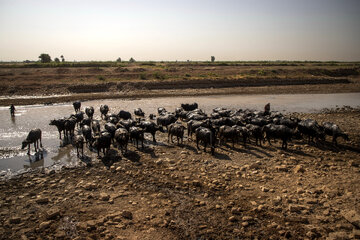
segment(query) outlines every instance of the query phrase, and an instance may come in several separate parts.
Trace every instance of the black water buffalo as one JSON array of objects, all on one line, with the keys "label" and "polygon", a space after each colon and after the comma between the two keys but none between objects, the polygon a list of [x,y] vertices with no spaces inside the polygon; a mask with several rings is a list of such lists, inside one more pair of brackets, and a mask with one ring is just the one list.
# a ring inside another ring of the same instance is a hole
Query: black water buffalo
[{"label": "black water buffalo", "polygon": [[71,115],[70,117],[72,117],[76,118],[76,122],[79,126],[80,124],[84,118],[84,112],[80,111],[76,112],[76,113]]},{"label": "black water buffalo", "polygon": [[79,158],[80,153],[79,155],[79,149],[81,149],[82,157],[84,156],[83,149],[84,141],[84,137],[81,135],[75,134],[77,135],[74,135],[73,139],[73,143],[75,146],[77,150],[77,155]]},{"label": "black water buffalo", "polygon": [[28,153],[26,154],[30,155],[30,147],[31,143],[35,143],[34,144],[35,151],[36,153],[39,148],[39,141],[40,143],[40,147],[42,147],[42,143],[41,138],[42,133],[40,129],[35,129],[31,130],[27,136],[27,137],[22,143],[22,149],[24,149],[27,145],[28,147]]},{"label": "black water buffalo", "polygon": [[206,152],[206,146],[209,144],[211,147],[211,154],[214,155],[215,151],[215,146],[216,138],[214,132],[208,128],[202,127],[200,127],[195,130],[196,138],[197,149],[200,150],[199,145],[199,141],[203,142],[204,146],[204,152]]},{"label": "black water buffalo", "polygon": [[52,125],[57,127],[59,134],[60,137],[59,137],[61,140],[61,132],[63,132],[65,137],[65,123],[66,119],[64,118],[60,118],[62,119],[55,119],[50,121],[49,125]]},{"label": "black water buffalo", "polygon": [[169,125],[168,130],[168,143],[171,138],[171,142],[173,143],[173,136],[176,136],[178,144],[179,144],[179,140],[181,139],[181,143],[183,144],[183,138],[184,134],[185,126],[179,123],[173,123]]},{"label": "black water buffalo", "polygon": [[290,128],[295,129],[298,125],[299,119],[295,118],[281,118],[279,121],[278,125],[284,125]]},{"label": "black water buffalo", "polygon": [[136,141],[136,146],[138,149],[138,144],[140,140],[143,148],[144,148],[144,130],[138,127],[132,126],[129,130],[130,138],[131,142],[133,142],[135,144]]},{"label": "black water buffalo", "polygon": [[105,129],[111,134],[111,138],[113,139],[115,134],[116,129],[117,129],[115,124],[111,123],[106,123],[105,125]]},{"label": "black water buffalo", "polygon": [[107,113],[109,112],[109,108],[108,105],[101,105],[100,108],[101,118],[104,119],[102,118],[106,117]]},{"label": "black water buffalo", "polygon": [[349,139],[348,135],[341,130],[338,125],[335,124],[331,122],[324,122],[322,125],[324,129],[326,135],[332,136],[332,143],[336,145],[337,145],[337,139],[338,137],[342,137],[344,140],[349,141]]},{"label": "black water buffalo", "polygon": [[127,129],[129,132],[130,127],[135,126],[136,124],[136,122],[135,121],[131,119],[126,119],[128,120],[121,120],[117,123],[116,127],[117,125],[117,129],[118,128],[122,127]]},{"label": "black water buffalo", "polygon": [[84,118],[80,123],[80,127],[85,126],[83,125],[91,126],[92,119],[91,119],[88,117]]},{"label": "black water buffalo", "polygon": [[283,149],[287,149],[287,141],[291,140],[291,139],[295,132],[295,130],[291,129],[288,127],[284,125],[282,125],[268,124],[263,127],[262,130],[265,135],[268,142],[271,145],[270,139],[281,139],[282,141],[282,147]]},{"label": "black water buffalo", "polygon": [[155,135],[157,131],[159,131],[163,132],[163,129],[153,122],[147,121],[141,121],[141,122],[137,124],[137,126],[143,129],[145,133],[149,133],[151,134],[153,138],[153,142],[157,143],[156,142]]},{"label": "black water buffalo", "polygon": [[235,141],[236,143],[240,135],[240,131],[237,128],[224,125],[219,128],[218,136],[219,140],[219,144],[220,146],[223,142],[224,144],[224,140],[229,139],[232,141],[232,145],[234,148]]},{"label": "black water buffalo", "polygon": [[95,135],[99,135],[101,130],[100,125],[100,124],[99,120],[92,120],[91,123],[91,127],[94,134]]},{"label": "black water buffalo", "polygon": [[65,120],[65,125],[64,123],[65,131],[65,137],[73,136],[74,135],[74,131],[77,121],[75,117],[71,117],[66,119]]},{"label": "black water buffalo", "polygon": [[81,106],[81,102],[79,101],[75,101],[74,103],[73,101],[73,105],[75,112],[81,111],[80,110]]},{"label": "black water buffalo", "polygon": [[102,131],[99,136],[95,136],[93,145],[97,150],[98,157],[100,157],[100,151],[102,150],[104,155],[107,153],[110,148],[111,142],[111,135],[110,133],[106,131]]},{"label": "black water buffalo", "polygon": [[118,117],[124,120],[132,119],[130,118],[132,117],[130,112],[122,110],[118,113]]},{"label": "black water buffalo", "polygon": [[141,108],[136,108],[135,110],[134,108],[134,113],[136,116],[140,116],[144,117],[145,115],[145,114]]},{"label": "black water buffalo", "polygon": [[157,118],[157,125],[164,127],[165,126],[168,130],[168,126],[171,124],[176,122],[177,120],[176,116],[172,114],[165,114],[167,115],[162,115]]},{"label": "black water buffalo", "polygon": [[167,110],[163,107],[159,107],[157,110],[159,115],[165,115],[167,112]]},{"label": "black water buffalo", "polygon": [[311,119],[305,119],[307,120],[303,120],[298,123],[298,129],[301,134],[308,136],[308,143],[313,142],[313,139],[316,138],[318,142],[319,139],[324,141],[325,139],[325,133],[323,129],[315,120]]},{"label": "black water buffalo", "polygon": [[92,147],[93,139],[92,135],[92,131],[90,127],[87,125],[83,125],[81,129],[82,131],[82,133],[85,139],[86,143],[88,143],[90,147]]},{"label": "black water buffalo", "polygon": [[192,111],[198,108],[198,104],[196,103],[191,103],[193,104],[184,103],[186,104],[181,104],[181,107],[186,111]]},{"label": "black water buffalo", "polygon": [[208,118],[207,120],[203,121],[190,120],[187,124],[188,136],[188,140],[192,139],[192,135],[198,127],[205,127],[209,128],[211,126],[211,122]]},{"label": "black water buffalo", "polygon": [[122,154],[126,153],[127,151],[127,147],[129,139],[129,132],[124,128],[120,128],[116,130],[115,133],[114,137],[119,146],[120,146]]},{"label": "black water buffalo", "polygon": [[243,146],[246,147],[246,143],[250,135],[249,131],[246,127],[242,126],[235,125],[233,126],[232,127],[237,129],[238,133],[238,137],[241,137],[243,140]]},{"label": "black water buffalo", "polygon": [[258,145],[258,142],[261,147],[262,145],[263,136],[261,127],[260,127],[256,125],[251,124],[247,124],[246,126],[247,130],[248,128],[249,136],[255,138],[255,144]]},{"label": "black water buffalo", "polygon": [[91,105],[90,107],[86,107],[85,110],[86,115],[91,119],[93,118],[94,110],[94,109]]}]

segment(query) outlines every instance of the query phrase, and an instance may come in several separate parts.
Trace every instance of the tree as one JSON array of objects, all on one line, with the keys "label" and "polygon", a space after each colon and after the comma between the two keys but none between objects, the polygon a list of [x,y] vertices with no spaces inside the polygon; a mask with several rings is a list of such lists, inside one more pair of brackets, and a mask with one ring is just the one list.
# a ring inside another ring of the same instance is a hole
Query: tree
[{"label": "tree", "polygon": [[121,62],[121,58],[120,57],[115,61],[120,62]]},{"label": "tree", "polygon": [[211,56],[211,62],[214,62],[215,61],[215,57],[213,56]]},{"label": "tree", "polygon": [[54,60],[57,64],[58,63],[60,62],[59,58],[56,57]]},{"label": "tree", "polygon": [[51,62],[51,58],[49,54],[42,53],[39,57],[41,62],[43,63],[47,63]]},{"label": "tree", "polygon": [[135,60],[132,56],[129,60],[129,62],[135,62]]},{"label": "tree", "polygon": [[64,56],[62,54],[60,57],[62,62],[65,62]]}]

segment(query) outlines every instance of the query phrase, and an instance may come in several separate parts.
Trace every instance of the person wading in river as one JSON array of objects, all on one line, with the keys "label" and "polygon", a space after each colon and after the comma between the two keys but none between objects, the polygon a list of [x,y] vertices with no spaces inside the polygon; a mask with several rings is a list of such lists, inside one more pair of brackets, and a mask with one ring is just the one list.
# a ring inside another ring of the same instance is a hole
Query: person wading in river
[{"label": "person wading in river", "polygon": [[15,115],[15,108],[13,104],[11,104],[10,109],[10,113],[13,118]]},{"label": "person wading in river", "polygon": [[264,111],[265,115],[270,115],[270,103],[267,103],[264,108]]}]

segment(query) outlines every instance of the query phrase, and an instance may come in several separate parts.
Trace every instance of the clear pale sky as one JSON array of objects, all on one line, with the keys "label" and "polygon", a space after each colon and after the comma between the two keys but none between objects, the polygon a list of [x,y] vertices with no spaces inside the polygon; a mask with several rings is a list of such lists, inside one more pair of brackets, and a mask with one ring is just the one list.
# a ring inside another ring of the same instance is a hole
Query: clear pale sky
[{"label": "clear pale sky", "polygon": [[67,61],[98,60],[115,60],[119,57],[127,61],[131,56],[137,60],[209,60],[213,54],[217,60],[317,60],[360,61],[360,0],[180,0],[100,0],[96,1],[88,0],[0,0],[0,61],[10,61],[37,60],[40,53],[48,53],[53,58],[63,55]]}]

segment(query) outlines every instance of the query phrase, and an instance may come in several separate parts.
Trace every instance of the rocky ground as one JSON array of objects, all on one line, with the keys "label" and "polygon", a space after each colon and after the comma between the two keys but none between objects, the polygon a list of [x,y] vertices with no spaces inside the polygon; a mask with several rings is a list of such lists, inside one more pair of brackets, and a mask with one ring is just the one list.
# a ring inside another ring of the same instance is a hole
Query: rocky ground
[{"label": "rocky ground", "polygon": [[360,238],[360,136],[360,110],[342,110],[312,114],[292,113],[301,118],[313,118],[319,121],[333,121],[349,134],[351,141],[346,142],[339,138],[339,147],[332,146],[329,137],[326,143],[308,143],[303,140],[293,140],[286,151],[281,149],[280,142],[261,147],[251,144],[245,148],[237,143],[233,149],[231,144],[217,148],[215,156],[197,150],[195,143],[185,140],[183,145],[167,144],[167,137],[163,132],[158,135],[159,142],[156,146],[137,149],[131,145],[129,153],[123,157],[114,147],[102,161],[71,169],[65,168],[60,172],[41,170],[0,182],[0,239],[217,239],[345,239]]}]

